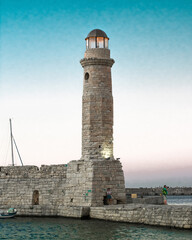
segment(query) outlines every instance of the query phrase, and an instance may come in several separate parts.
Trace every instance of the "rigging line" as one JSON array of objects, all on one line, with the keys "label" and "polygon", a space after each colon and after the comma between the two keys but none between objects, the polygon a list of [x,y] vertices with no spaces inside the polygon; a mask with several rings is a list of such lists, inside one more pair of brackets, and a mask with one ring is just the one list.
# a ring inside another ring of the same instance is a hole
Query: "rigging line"
[{"label": "rigging line", "polygon": [[12,134],[12,138],[16,148],[18,155],[20,159],[20,161],[23,167],[23,162],[20,155],[16,142]]}]

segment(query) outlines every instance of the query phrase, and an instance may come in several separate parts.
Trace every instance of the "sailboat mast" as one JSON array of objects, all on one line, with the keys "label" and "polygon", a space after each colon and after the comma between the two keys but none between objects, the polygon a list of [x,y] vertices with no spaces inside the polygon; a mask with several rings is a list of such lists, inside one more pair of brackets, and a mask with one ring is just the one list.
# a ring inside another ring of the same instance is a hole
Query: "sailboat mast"
[{"label": "sailboat mast", "polygon": [[14,166],[14,159],[13,146],[13,139],[12,128],[12,124],[11,119],[9,119],[10,123],[10,131],[11,143],[11,147],[12,161],[12,166]]}]

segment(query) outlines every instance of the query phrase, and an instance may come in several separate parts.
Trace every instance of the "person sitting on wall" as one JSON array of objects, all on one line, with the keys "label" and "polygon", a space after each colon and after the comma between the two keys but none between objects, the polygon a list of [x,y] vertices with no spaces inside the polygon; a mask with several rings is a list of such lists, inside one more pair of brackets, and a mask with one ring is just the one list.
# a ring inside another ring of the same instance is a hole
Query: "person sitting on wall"
[{"label": "person sitting on wall", "polygon": [[110,188],[107,188],[107,203],[108,205],[111,204],[112,198],[111,192]]},{"label": "person sitting on wall", "polygon": [[162,190],[164,200],[164,204],[167,205],[167,197],[168,191],[167,190],[168,188],[165,184],[164,187]]}]

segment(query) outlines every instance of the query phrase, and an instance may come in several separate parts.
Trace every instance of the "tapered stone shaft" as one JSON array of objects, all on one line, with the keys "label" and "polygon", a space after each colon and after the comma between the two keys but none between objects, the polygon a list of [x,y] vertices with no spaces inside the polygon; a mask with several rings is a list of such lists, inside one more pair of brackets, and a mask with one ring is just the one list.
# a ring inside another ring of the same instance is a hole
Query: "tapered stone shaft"
[{"label": "tapered stone shaft", "polygon": [[80,62],[84,70],[83,96],[82,101],[82,159],[86,160],[93,159],[101,160],[106,159],[113,159],[113,100],[112,91],[111,68],[114,62],[114,60],[110,58],[110,51],[108,48],[108,36],[102,31],[97,29],[90,32],[86,38],[87,46],[84,57]]}]

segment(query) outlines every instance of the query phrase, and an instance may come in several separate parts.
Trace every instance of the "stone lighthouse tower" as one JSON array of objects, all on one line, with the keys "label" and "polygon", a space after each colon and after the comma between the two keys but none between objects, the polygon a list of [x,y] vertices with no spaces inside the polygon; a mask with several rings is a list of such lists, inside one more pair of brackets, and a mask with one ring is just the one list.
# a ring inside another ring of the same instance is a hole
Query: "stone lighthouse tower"
[{"label": "stone lighthouse tower", "polygon": [[114,60],[110,58],[110,51],[108,48],[108,44],[109,38],[104,31],[96,29],[89,33],[85,40],[86,40],[86,49],[84,57],[80,62],[84,69],[83,80],[82,114],[82,155],[80,160],[69,162],[67,166],[65,198],[65,205],[72,206],[103,206],[106,202],[106,193],[108,188],[110,188],[112,193],[112,204],[126,203],[125,187],[124,176],[121,163],[119,160],[115,160],[113,154],[113,100],[112,93],[111,70]]},{"label": "stone lighthouse tower", "polygon": [[86,38],[86,49],[84,57],[80,62],[84,70],[83,94],[82,115],[82,159],[86,160],[95,159],[99,160],[108,159],[113,159],[113,102],[112,91],[111,70],[114,60],[110,58],[110,51],[108,48],[108,43],[109,39],[105,32],[99,29],[95,29],[90,32]]}]

